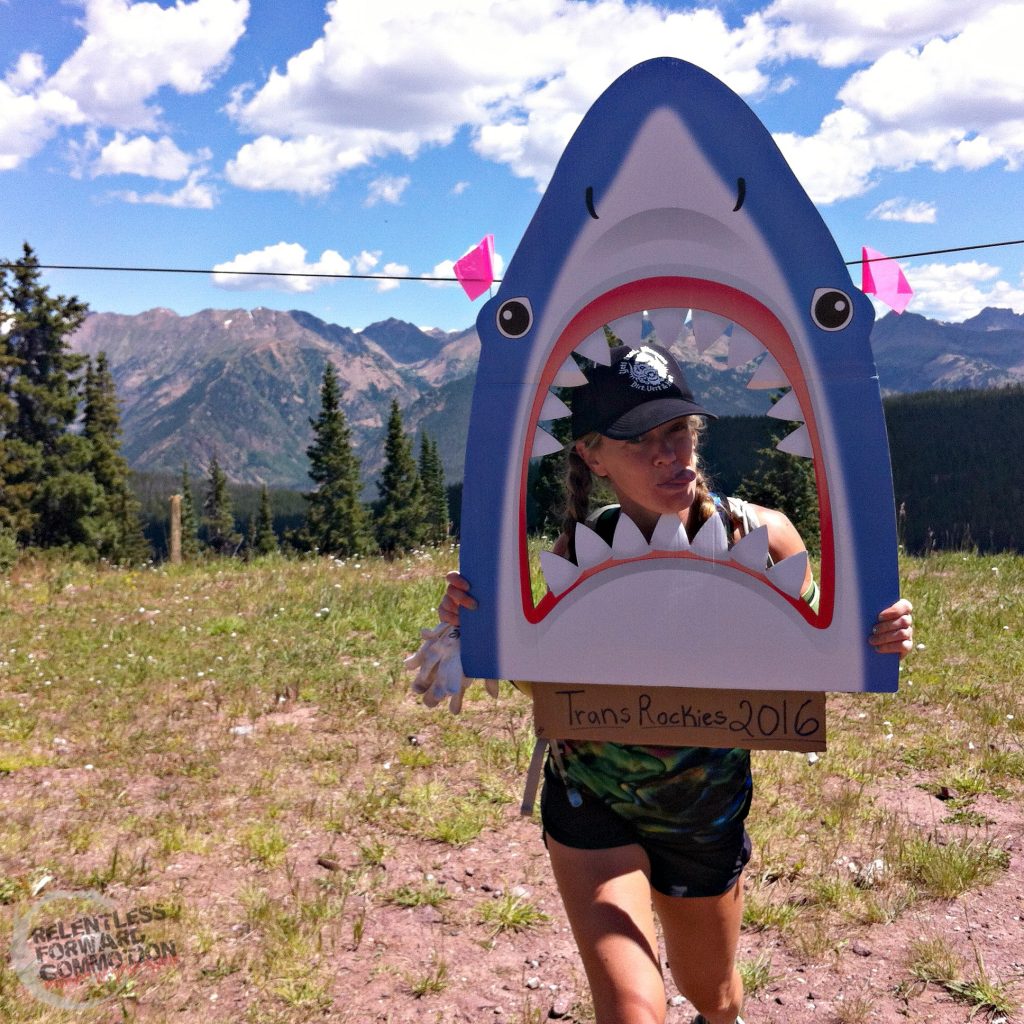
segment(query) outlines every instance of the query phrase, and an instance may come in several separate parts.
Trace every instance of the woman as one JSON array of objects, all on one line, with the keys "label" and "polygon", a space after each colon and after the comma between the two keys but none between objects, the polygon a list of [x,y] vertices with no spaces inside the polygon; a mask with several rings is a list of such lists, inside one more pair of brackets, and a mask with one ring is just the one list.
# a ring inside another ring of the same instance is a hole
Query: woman
[{"label": "woman", "polygon": [[[677,986],[699,1012],[693,1024],[739,1024],[744,990],[735,962],[743,905],[740,876],[751,846],[743,824],[752,798],[749,752],[741,749],[670,748],[577,741],[556,743],[546,766],[541,807],[544,835],[555,876],[592,989],[597,1024],[653,1024],[664,1021],[666,1000],[653,916],[660,919],[670,969]],[[805,550],[800,535],[782,512],[713,497],[699,468],[696,447],[702,416],[710,415],[697,404],[674,357],[652,343],[635,350],[622,345],[611,350],[611,365],[586,369],[587,385],[574,389],[572,400],[573,445],[568,460],[566,525],[554,552],[574,558],[574,524],[587,520],[593,477],[605,479],[619,502],[588,522],[609,542],[619,514],[627,514],[649,540],[661,515],[678,515],[691,539],[710,516],[721,514],[734,541],[759,522],[767,527],[770,558],[774,563]],[[870,641],[879,652],[905,655],[912,647],[911,605],[902,599],[880,613]],[[461,608],[475,608],[467,580],[452,572],[438,612],[442,621],[457,626]],[[808,568],[802,597],[815,606],[818,594]]]}]

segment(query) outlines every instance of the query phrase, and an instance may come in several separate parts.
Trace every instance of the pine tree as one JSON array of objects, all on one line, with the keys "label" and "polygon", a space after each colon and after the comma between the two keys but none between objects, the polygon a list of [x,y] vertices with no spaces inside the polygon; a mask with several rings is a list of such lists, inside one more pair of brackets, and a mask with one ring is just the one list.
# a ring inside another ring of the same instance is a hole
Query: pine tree
[{"label": "pine tree", "polygon": [[447,541],[450,529],[448,500],[443,468],[436,445],[424,431],[421,436],[418,470],[423,487],[425,508],[425,542],[432,545],[440,545]]},{"label": "pine tree", "polygon": [[385,444],[385,462],[378,488],[380,496],[376,523],[377,537],[381,550],[387,554],[413,549],[423,543],[425,538],[425,510],[423,489],[412,453],[411,443],[404,433],[400,411],[397,402],[392,399]]},{"label": "pine tree", "polygon": [[115,386],[105,353],[99,352],[95,362],[88,361],[85,385],[85,404],[82,433],[90,445],[90,470],[101,492],[101,500],[95,514],[94,536],[97,554],[112,561],[124,563],[139,562],[149,557],[151,552],[142,532],[140,517],[141,506],[131,489],[128,463],[121,453],[121,428]]},{"label": "pine tree", "polygon": [[321,409],[317,418],[310,421],[315,439],[306,451],[310,462],[309,476],[317,486],[316,490],[305,495],[308,505],[304,538],[307,544],[326,554],[349,556],[367,553],[375,547],[370,518],[360,499],[361,486],[360,463],[353,449],[350,430],[340,404],[340,395],[337,374],[329,362],[325,367],[320,391]]},{"label": "pine tree", "polygon": [[5,550],[15,543],[16,522],[13,497],[8,494],[8,477],[15,468],[8,449],[11,442],[11,429],[17,417],[17,408],[13,398],[12,385],[16,368],[20,365],[8,338],[7,315],[2,300],[6,293],[7,273],[6,267],[0,265],[0,543],[5,544]]},{"label": "pine tree", "polygon": [[222,555],[235,555],[242,538],[236,531],[231,499],[227,484],[227,479],[215,455],[211,459],[207,482],[208,488],[203,507],[203,522],[206,532],[206,542],[213,551]]},{"label": "pine tree", "polygon": [[71,430],[80,412],[82,369],[86,358],[70,352],[67,339],[86,317],[87,306],[74,297],[52,296],[42,283],[36,255],[26,242],[22,258],[10,264],[0,281],[0,333],[4,337],[0,357],[0,498],[3,519],[22,545],[63,546],[88,550],[93,546],[93,516],[100,491],[89,471],[89,452],[86,440]]},{"label": "pine tree", "polygon": [[199,537],[195,503],[187,464],[183,464],[181,478],[181,548],[182,558],[186,560],[196,558],[201,552],[201,543]]},{"label": "pine tree", "polygon": [[764,507],[776,509],[786,514],[798,531],[809,551],[816,553],[820,548],[819,511],[813,461],[779,451],[777,446],[780,436],[773,433],[767,447],[758,450],[758,457],[752,472],[743,479],[736,491],[737,496]]},{"label": "pine tree", "polygon": [[278,540],[273,528],[273,519],[269,494],[267,486],[262,486],[258,511],[253,518],[249,544],[253,553],[257,555],[268,555],[274,553],[278,550]]}]

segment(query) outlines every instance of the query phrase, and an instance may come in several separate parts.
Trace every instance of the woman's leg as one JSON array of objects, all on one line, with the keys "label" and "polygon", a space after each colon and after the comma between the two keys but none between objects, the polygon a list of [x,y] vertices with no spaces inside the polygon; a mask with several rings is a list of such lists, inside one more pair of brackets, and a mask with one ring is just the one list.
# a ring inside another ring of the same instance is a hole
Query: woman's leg
[{"label": "woman's leg", "polygon": [[742,1007],[743,995],[742,981],[735,965],[736,953],[742,918],[743,894],[740,880],[728,892],[716,897],[672,897],[654,892],[654,905],[661,922],[669,968],[679,990],[711,1024],[733,1024]]},{"label": "woman's leg", "polygon": [[653,919],[648,856],[637,844],[589,851],[560,845],[549,835],[546,840],[554,873],[585,968],[592,993],[597,1024],[662,1024],[665,1018],[666,1000]]}]

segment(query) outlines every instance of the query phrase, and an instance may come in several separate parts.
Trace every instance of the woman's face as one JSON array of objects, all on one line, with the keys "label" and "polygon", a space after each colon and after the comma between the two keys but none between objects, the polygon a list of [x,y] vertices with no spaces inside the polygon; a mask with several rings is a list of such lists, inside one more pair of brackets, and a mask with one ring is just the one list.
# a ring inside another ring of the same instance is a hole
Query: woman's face
[{"label": "woman's face", "polygon": [[643,529],[652,526],[661,515],[681,512],[692,505],[696,494],[696,463],[695,436],[687,416],[683,416],[661,425],[633,439],[619,440],[602,437],[597,445],[587,449],[582,442],[577,442],[577,451],[596,475],[606,478],[615,492],[623,511]]}]

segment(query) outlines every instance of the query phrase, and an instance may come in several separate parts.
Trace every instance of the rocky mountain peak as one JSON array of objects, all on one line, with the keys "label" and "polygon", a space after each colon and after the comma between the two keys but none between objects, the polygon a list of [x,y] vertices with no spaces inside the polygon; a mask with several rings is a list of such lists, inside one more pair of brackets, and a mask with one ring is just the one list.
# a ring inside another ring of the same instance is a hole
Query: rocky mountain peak
[{"label": "rocky mountain peak", "polygon": [[[440,444],[449,480],[460,480],[473,377],[480,349],[475,329],[444,333],[388,317],[357,332],[300,310],[208,309],[184,317],[162,307],[136,315],[92,313],[70,341],[75,350],[94,354],[106,350],[121,399],[125,452],[132,466],[141,470],[179,472],[183,461],[196,468],[206,465],[213,450],[232,480],[308,488],[306,449],[311,439],[310,420],[319,410],[319,388],[326,362],[335,366],[355,444],[367,478],[379,471],[384,424],[390,399],[398,400],[409,433],[424,429]],[[993,307],[962,324],[946,324],[911,313],[887,315],[876,322],[872,339],[881,385],[885,393],[961,388],[990,388],[1024,380],[1024,316]],[[705,356],[686,368],[696,389],[721,415],[762,415],[763,400]]]}]

